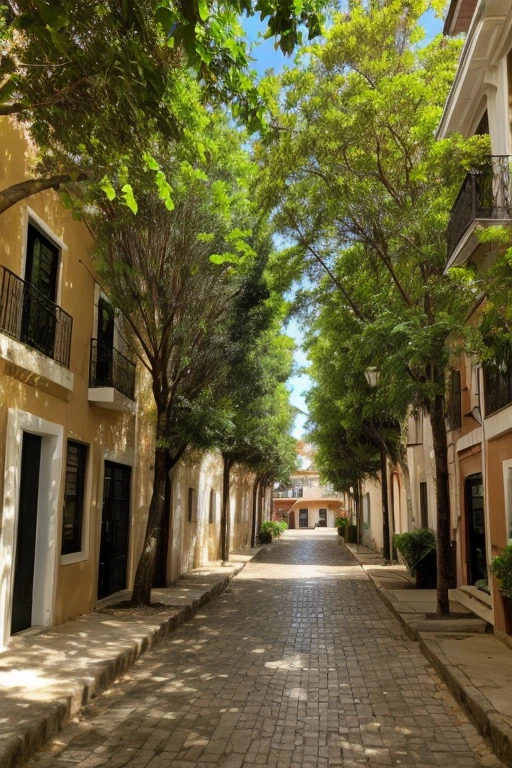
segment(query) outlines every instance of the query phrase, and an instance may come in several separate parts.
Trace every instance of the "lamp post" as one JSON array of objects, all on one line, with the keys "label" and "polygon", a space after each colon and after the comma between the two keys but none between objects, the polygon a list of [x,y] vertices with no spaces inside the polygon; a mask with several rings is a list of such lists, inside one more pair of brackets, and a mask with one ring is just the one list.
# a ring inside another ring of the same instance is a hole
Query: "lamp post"
[{"label": "lamp post", "polygon": [[[390,536],[389,502],[388,497],[387,460],[387,453],[384,442],[379,437],[380,447],[381,492],[382,494],[383,520],[383,556],[388,563],[391,557]],[[373,389],[377,387],[380,381],[380,371],[375,367],[370,367],[365,370],[365,376],[369,386]]]},{"label": "lamp post", "polygon": [[379,384],[380,378],[380,371],[375,367],[370,367],[365,370],[365,376],[368,383],[371,388],[375,388]]}]

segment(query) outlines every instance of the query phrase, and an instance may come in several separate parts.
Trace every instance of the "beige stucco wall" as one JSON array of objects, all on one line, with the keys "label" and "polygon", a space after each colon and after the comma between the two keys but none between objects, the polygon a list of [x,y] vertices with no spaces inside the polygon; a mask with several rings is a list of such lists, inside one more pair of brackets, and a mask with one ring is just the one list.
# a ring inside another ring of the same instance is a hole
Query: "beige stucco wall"
[{"label": "beige stucco wall", "polygon": [[367,478],[362,485],[362,491],[363,497],[368,493],[369,509],[369,521],[365,521],[364,528],[363,541],[365,545],[377,551],[382,551],[383,547],[383,518],[381,485],[379,480]]},{"label": "beige stucco wall", "polygon": [[[94,267],[90,258],[95,243],[85,224],[73,220],[71,213],[64,209],[56,192],[48,191],[34,196],[14,206],[0,216],[0,263],[22,278],[24,273],[25,243],[28,221],[33,212],[63,244],[58,279],[57,303],[73,317],[70,369],[74,377],[73,388],[68,400],[61,392],[59,397],[41,381],[25,382],[26,376],[21,368],[12,366],[4,358],[0,361],[0,499],[4,496],[3,487],[4,472],[14,468],[5,466],[8,409],[18,409],[63,427],[63,462],[57,510],[62,510],[66,444],[67,437],[88,444],[85,516],[84,525],[88,532],[88,548],[80,562],[62,565],[60,555],[60,546],[62,515],[58,514],[55,572],[55,597],[53,623],[60,623],[91,608],[96,598],[104,459],[109,458],[127,463],[133,463],[134,431],[135,423],[133,415],[99,408],[88,403],[88,385],[90,340],[94,332]],[[30,155],[23,132],[4,117],[0,122],[0,188],[21,181],[30,173]],[[0,333],[6,351],[12,343],[10,338]]]}]

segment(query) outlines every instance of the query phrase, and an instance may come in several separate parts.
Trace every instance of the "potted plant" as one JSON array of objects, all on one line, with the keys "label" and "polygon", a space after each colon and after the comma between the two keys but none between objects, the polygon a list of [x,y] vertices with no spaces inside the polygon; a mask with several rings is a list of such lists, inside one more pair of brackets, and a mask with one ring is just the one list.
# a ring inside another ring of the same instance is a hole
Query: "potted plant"
[{"label": "potted plant", "polygon": [[512,634],[512,544],[508,544],[502,551],[501,554],[493,558],[490,565],[491,572],[498,581],[498,587],[502,597],[505,616],[505,627],[507,634]]},{"label": "potted plant", "polygon": [[348,519],[341,516],[337,516],[334,521],[334,525],[337,529],[338,535],[346,538],[346,529],[348,525]]},{"label": "potted plant", "polygon": [[416,589],[434,589],[437,585],[436,540],[435,532],[430,529],[423,528],[394,536],[394,543],[396,548],[400,553],[410,573],[416,577]]},{"label": "potted plant", "polygon": [[350,523],[347,527],[347,535],[346,540],[350,543],[358,544],[357,543],[357,526],[354,524]]}]

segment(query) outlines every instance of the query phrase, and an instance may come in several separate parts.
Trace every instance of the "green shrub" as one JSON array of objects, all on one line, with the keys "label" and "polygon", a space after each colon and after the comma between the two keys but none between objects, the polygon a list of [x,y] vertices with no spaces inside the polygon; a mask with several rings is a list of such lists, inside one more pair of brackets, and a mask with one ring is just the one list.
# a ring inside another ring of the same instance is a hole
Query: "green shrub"
[{"label": "green shrub", "polygon": [[400,551],[408,568],[412,571],[426,555],[436,550],[436,534],[432,529],[419,529],[401,534],[395,534],[394,539],[395,548]]},{"label": "green shrub", "polygon": [[344,528],[349,524],[348,518],[343,517],[338,515],[335,519],[334,523],[334,527],[343,529]]},{"label": "green shrub", "polygon": [[282,531],[279,523],[275,521],[267,521],[262,524],[260,531],[261,532],[269,533],[272,538],[277,538],[281,535]]},{"label": "green shrub", "polygon": [[286,521],[285,520],[281,520],[278,524],[282,532],[286,531],[288,529],[288,525]]},{"label": "green shrub", "polygon": [[499,590],[511,597],[512,597],[512,544],[510,544],[504,548],[501,554],[493,558],[490,565],[490,569],[492,573],[499,582]]}]

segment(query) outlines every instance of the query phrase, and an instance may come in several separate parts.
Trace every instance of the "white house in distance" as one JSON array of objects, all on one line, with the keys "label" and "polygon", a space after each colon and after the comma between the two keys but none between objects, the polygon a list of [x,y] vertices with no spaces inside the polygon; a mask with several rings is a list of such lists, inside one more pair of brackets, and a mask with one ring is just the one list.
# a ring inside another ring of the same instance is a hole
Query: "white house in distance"
[{"label": "white house in distance", "polygon": [[297,528],[334,527],[334,520],[343,510],[343,494],[333,491],[332,487],[327,485],[321,485],[319,472],[315,469],[313,461],[314,451],[313,446],[298,440],[297,447],[300,469],[292,474],[288,486],[280,485],[274,489],[272,507],[272,520],[285,520],[291,529]]}]

